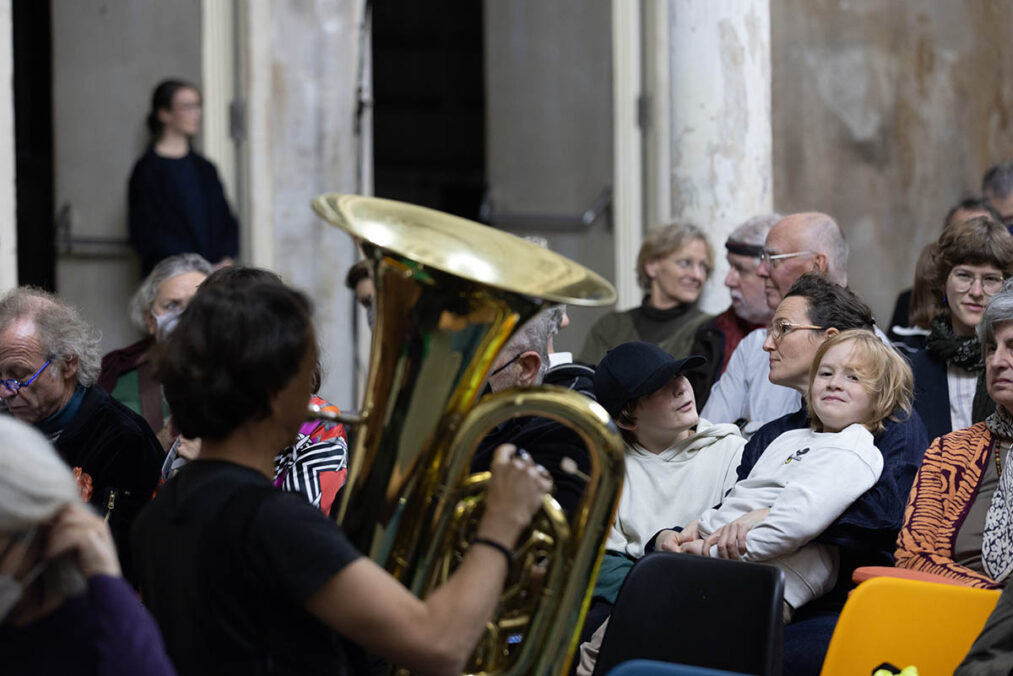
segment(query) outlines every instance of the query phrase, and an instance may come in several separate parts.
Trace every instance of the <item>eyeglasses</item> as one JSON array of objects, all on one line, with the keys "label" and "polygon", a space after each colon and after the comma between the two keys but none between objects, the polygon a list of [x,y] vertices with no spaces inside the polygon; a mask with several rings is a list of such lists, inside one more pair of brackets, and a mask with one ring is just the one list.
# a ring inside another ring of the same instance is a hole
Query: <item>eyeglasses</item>
[{"label": "eyeglasses", "polygon": [[806,255],[812,255],[816,252],[810,251],[804,251],[791,253],[777,254],[773,254],[765,249],[763,249],[760,254],[761,262],[765,262],[771,269],[775,269],[781,260],[794,257]]},{"label": "eyeglasses", "polygon": [[0,380],[0,386],[9,390],[13,393],[16,394],[23,388],[27,387],[33,383],[46,368],[50,365],[51,361],[47,360],[30,378],[25,381],[21,381],[14,379],[6,379]]},{"label": "eyeglasses", "polygon": [[518,360],[522,356],[523,352],[517,354],[512,358],[501,366],[489,374],[488,379],[496,375]]},{"label": "eyeglasses", "polygon": [[958,293],[964,293],[969,291],[977,279],[981,281],[982,292],[989,296],[994,295],[1002,289],[1004,279],[1002,275],[996,274],[976,275],[968,271],[959,268],[951,271],[950,276],[954,291]]},{"label": "eyeglasses", "polygon": [[772,338],[775,343],[779,343],[788,333],[798,330],[824,330],[825,327],[810,325],[798,325],[782,319],[774,321],[767,327],[768,335]]}]

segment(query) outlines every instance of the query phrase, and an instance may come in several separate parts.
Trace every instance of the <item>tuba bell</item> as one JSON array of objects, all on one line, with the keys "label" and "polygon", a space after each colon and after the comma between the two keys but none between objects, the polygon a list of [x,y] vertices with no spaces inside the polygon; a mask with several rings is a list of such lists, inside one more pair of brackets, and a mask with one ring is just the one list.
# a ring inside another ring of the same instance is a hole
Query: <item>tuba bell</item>
[{"label": "tuba bell", "polygon": [[592,463],[581,502],[568,520],[551,495],[521,537],[497,610],[471,659],[467,674],[567,674],[618,500],[622,479],[623,453],[621,441],[607,413],[598,404],[575,392],[546,386],[500,392],[477,401],[491,365],[514,331],[550,304],[599,305],[615,302],[615,290],[598,275],[559,255],[501,231],[437,211],[394,201],[353,195],[326,194],[313,200],[315,213],[358,239],[372,263],[376,290],[375,321],[366,389],[348,477],[337,517],[350,540],[421,598],[452,574],[466,550],[483,509],[488,472],[472,474],[469,468],[475,448],[488,431],[509,418],[536,415],[553,419],[575,429],[588,449]]}]

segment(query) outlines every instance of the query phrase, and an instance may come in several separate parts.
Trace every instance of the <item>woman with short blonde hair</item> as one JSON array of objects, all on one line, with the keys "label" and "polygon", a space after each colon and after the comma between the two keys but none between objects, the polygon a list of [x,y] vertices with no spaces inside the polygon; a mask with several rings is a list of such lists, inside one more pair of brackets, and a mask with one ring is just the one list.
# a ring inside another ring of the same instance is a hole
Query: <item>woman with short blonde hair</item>
[{"label": "woman with short blonde hair", "polygon": [[596,365],[610,348],[627,342],[642,341],[654,343],[676,358],[682,358],[689,353],[696,330],[709,316],[695,307],[704,285],[714,270],[714,250],[702,230],[690,223],[674,223],[648,232],[638,254],[637,265],[638,282],[644,293],[642,304],[638,308],[606,314],[591,329],[578,356],[578,361]]}]

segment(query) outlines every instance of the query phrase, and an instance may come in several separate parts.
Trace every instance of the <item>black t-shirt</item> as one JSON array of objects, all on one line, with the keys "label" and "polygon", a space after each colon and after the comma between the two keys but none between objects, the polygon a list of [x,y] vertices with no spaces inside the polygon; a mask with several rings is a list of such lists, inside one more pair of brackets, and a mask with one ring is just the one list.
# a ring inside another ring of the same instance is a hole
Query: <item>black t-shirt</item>
[{"label": "black t-shirt", "polygon": [[360,555],[333,522],[299,496],[275,490],[267,478],[252,469],[223,461],[198,460],[188,465],[164,487],[136,521],[133,532],[135,566],[142,595],[159,624],[169,654],[180,674],[355,674],[365,669],[361,649],[340,637],[304,609],[304,603],[332,577]]}]

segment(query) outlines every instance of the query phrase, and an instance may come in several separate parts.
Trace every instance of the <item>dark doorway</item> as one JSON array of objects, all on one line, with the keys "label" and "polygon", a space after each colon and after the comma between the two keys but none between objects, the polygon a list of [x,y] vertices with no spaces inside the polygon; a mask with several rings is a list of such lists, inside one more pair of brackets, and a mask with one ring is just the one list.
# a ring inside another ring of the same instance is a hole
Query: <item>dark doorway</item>
[{"label": "dark doorway", "polygon": [[19,284],[30,284],[55,291],[53,148],[51,26],[50,2],[35,0],[14,0],[12,4],[14,123],[16,165],[17,268]]},{"label": "dark doorway", "polygon": [[483,37],[482,3],[474,0],[435,0],[426,3],[379,0],[372,3],[373,82],[374,94],[374,178],[376,195],[418,204],[477,220],[486,185]]}]

